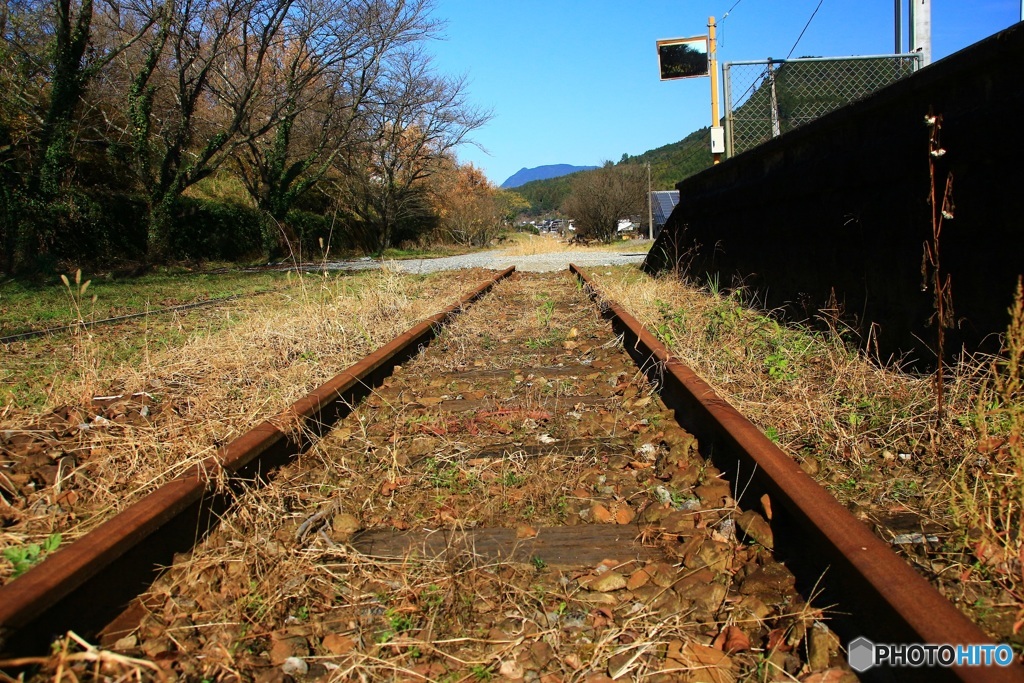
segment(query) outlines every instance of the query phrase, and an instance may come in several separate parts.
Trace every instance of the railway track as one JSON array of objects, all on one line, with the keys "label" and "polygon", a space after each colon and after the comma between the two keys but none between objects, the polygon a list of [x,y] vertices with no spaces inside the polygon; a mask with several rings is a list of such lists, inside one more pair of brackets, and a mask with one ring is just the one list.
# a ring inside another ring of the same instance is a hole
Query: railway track
[{"label": "railway track", "polygon": [[[753,427],[614,303],[598,301],[585,272],[525,276],[505,271],[454,306],[412,329],[288,409],[222,449],[218,456],[185,474],[0,589],[0,649],[13,667],[34,666],[29,675],[51,676],[60,668],[153,678],[282,680],[485,680],[491,676],[528,680],[854,680],[843,646],[858,635],[883,643],[989,643],[982,633]],[[1018,668],[901,669],[897,679],[1023,680]],[[74,656],[68,647],[48,655],[51,640],[71,631],[106,648]]]},{"label": "railway track", "polygon": [[243,297],[250,297],[260,295],[267,292],[255,292],[244,295],[233,295],[135,313],[125,314],[97,320],[79,320],[74,323],[25,331],[0,337],[0,345],[5,345],[25,341],[42,337],[89,329],[94,327],[113,324],[170,313],[176,313],[233,302]]}]

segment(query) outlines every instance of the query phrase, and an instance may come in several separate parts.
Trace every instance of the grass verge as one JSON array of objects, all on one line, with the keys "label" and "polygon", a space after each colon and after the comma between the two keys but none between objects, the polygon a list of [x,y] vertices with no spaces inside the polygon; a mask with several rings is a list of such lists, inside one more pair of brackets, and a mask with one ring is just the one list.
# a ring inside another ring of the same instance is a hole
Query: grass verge
[{"label": "grass verge", "polygon": [[[74,273],[63,276],[70,280],[67,286],[59,279],[43,284],[20,281],[0,282],[0,317],[3,321],[0,337],[74,323],[78,320],[95,320],[232,296],[244,296],[283,289],[288,286],[286,273],[280,272],[251,273],[238,271],[196,273],[178,270],[166,270],[139,277],[120,277],[113,274],[92,275],[79,271],[78,283],[73,285]],[[78,291],[85,282],[90,283],[85,297]]]},{"label": "grass verge", "polygon": [[628,265],[593,274],[604,294],[621,303],[718,391],[924,574],[994,636],[1023,650],[1024,602],[1022,529],[1024,453],[1020,438],[1024,417],[1024,305],[1019,291],[1003,355],[997,358],[969,358],[947,371],[943,414],[937,414],[932,378],[873,363],[849,343],[853,336],[838,328],[826,333],[783,324],[750,304],[744,291],[713,292],[669,278],[650,278]]},{"label": "grass verge", "polygon": [[[216,448],[279,411],[406,328],[445,307],[486,275],[471,271],[452,276],[410,276],[385,269],[352,276],[309,274],[284,276],[282,288],[267,296],[241,299],[222,307],[196,310],[157,321],[147,318],[72,334],[9,344],[0,383],[0,516],[0,552],[43,544],[56,532],[71,541],[149,491],[212,453]],[[0,562],[0,582],[8,579],[15,569],[13,562]]]}]

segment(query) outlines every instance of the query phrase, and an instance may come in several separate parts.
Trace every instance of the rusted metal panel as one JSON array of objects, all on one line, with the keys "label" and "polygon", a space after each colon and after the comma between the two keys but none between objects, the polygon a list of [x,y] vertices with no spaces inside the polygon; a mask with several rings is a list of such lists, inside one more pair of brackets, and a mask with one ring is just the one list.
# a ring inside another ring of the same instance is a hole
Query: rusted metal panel
[{"label": "rusted metal panel", "polygon": [[391,373],[393,367],[418,352],[420,346],[429,342],[444,324],[516,270],[512,266],[481,285],[457,303],[414,326],[277,415],[224,446],[215,457],[209,458],[135,503],[82,538],[55,553],[21,577],[0,588],[0,651],[8,654],[46,653],[51,639],[71,629],[88,638],[116,616],[154,580],[161,566],[169,565],[174,553],[190,549],[215,522],[217,512],[224,510],[231,501],[230,486],[217,488],[219,480],[225,483],[261,476],[308,446],[308,433],[320,434],[349,411],[349,407]]},{"label": "rusted metal panel", "polygon": [[[588,285],[617,330],[624,335],[624,347],[661,385],[662,397],[667,406],[674,409],[681,425],[696,436],[718,466],[747,489],[740,506],[767,491],[775,513],[772,523],[777,551],[810,591],[828,588],[824,604],[836,603],[834,614],[846,613],[849,623],[838,629],[846,637],[864,636],[876,642],[951,644],[992,644],[992,640],[814,480],[691,369],[669,353],[668,349],[621,306],[600,296],[594,282],[576,265],[569,269]],[[900,679],[943,680],[943,676],[964,681],[1024,681],[1022,666],[939,669],[898,669]]]}]

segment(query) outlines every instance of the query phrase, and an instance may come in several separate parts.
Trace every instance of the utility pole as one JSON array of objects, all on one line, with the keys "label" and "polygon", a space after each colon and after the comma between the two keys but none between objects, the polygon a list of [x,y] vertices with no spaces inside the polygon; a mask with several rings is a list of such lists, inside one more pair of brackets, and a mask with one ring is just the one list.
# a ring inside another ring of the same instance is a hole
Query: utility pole
[{"label": "utility pole", "polygon": [[910,45],[910,51],[921,53],[922,57],[921,66],[928,66],[931,62],[931,0],[910,0],[910,26],[911,30]]},{"label": "utility pole", "polygon": [[709,71],[711,87],[712,123],[710,143],[714,165],[720,163],[722,154],[724,150],[724,132],[720,124],[719,101],[718,68],[717,54],[716,25],[715,19],[712,15],[708,20],[708,35]]},{"label": "utility pole", "polygon": [[651,166],[649,161],[647,167],[648,193],[647,191],[648,201],[648,217],[649,237],[650,241],[654,239],[653,230],[653,197],[651,187]]}]

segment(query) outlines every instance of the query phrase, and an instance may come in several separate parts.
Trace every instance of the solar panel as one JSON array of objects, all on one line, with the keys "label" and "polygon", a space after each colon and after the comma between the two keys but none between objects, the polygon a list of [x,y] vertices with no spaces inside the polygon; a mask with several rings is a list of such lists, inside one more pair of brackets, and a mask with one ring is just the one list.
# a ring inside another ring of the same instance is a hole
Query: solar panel
[{"label": "solar panel", "polygon": [[679,201],[679,191],[654,191],[652,194],[652,209],[654,221],[656,225],[664,225],[672,211]]}]

